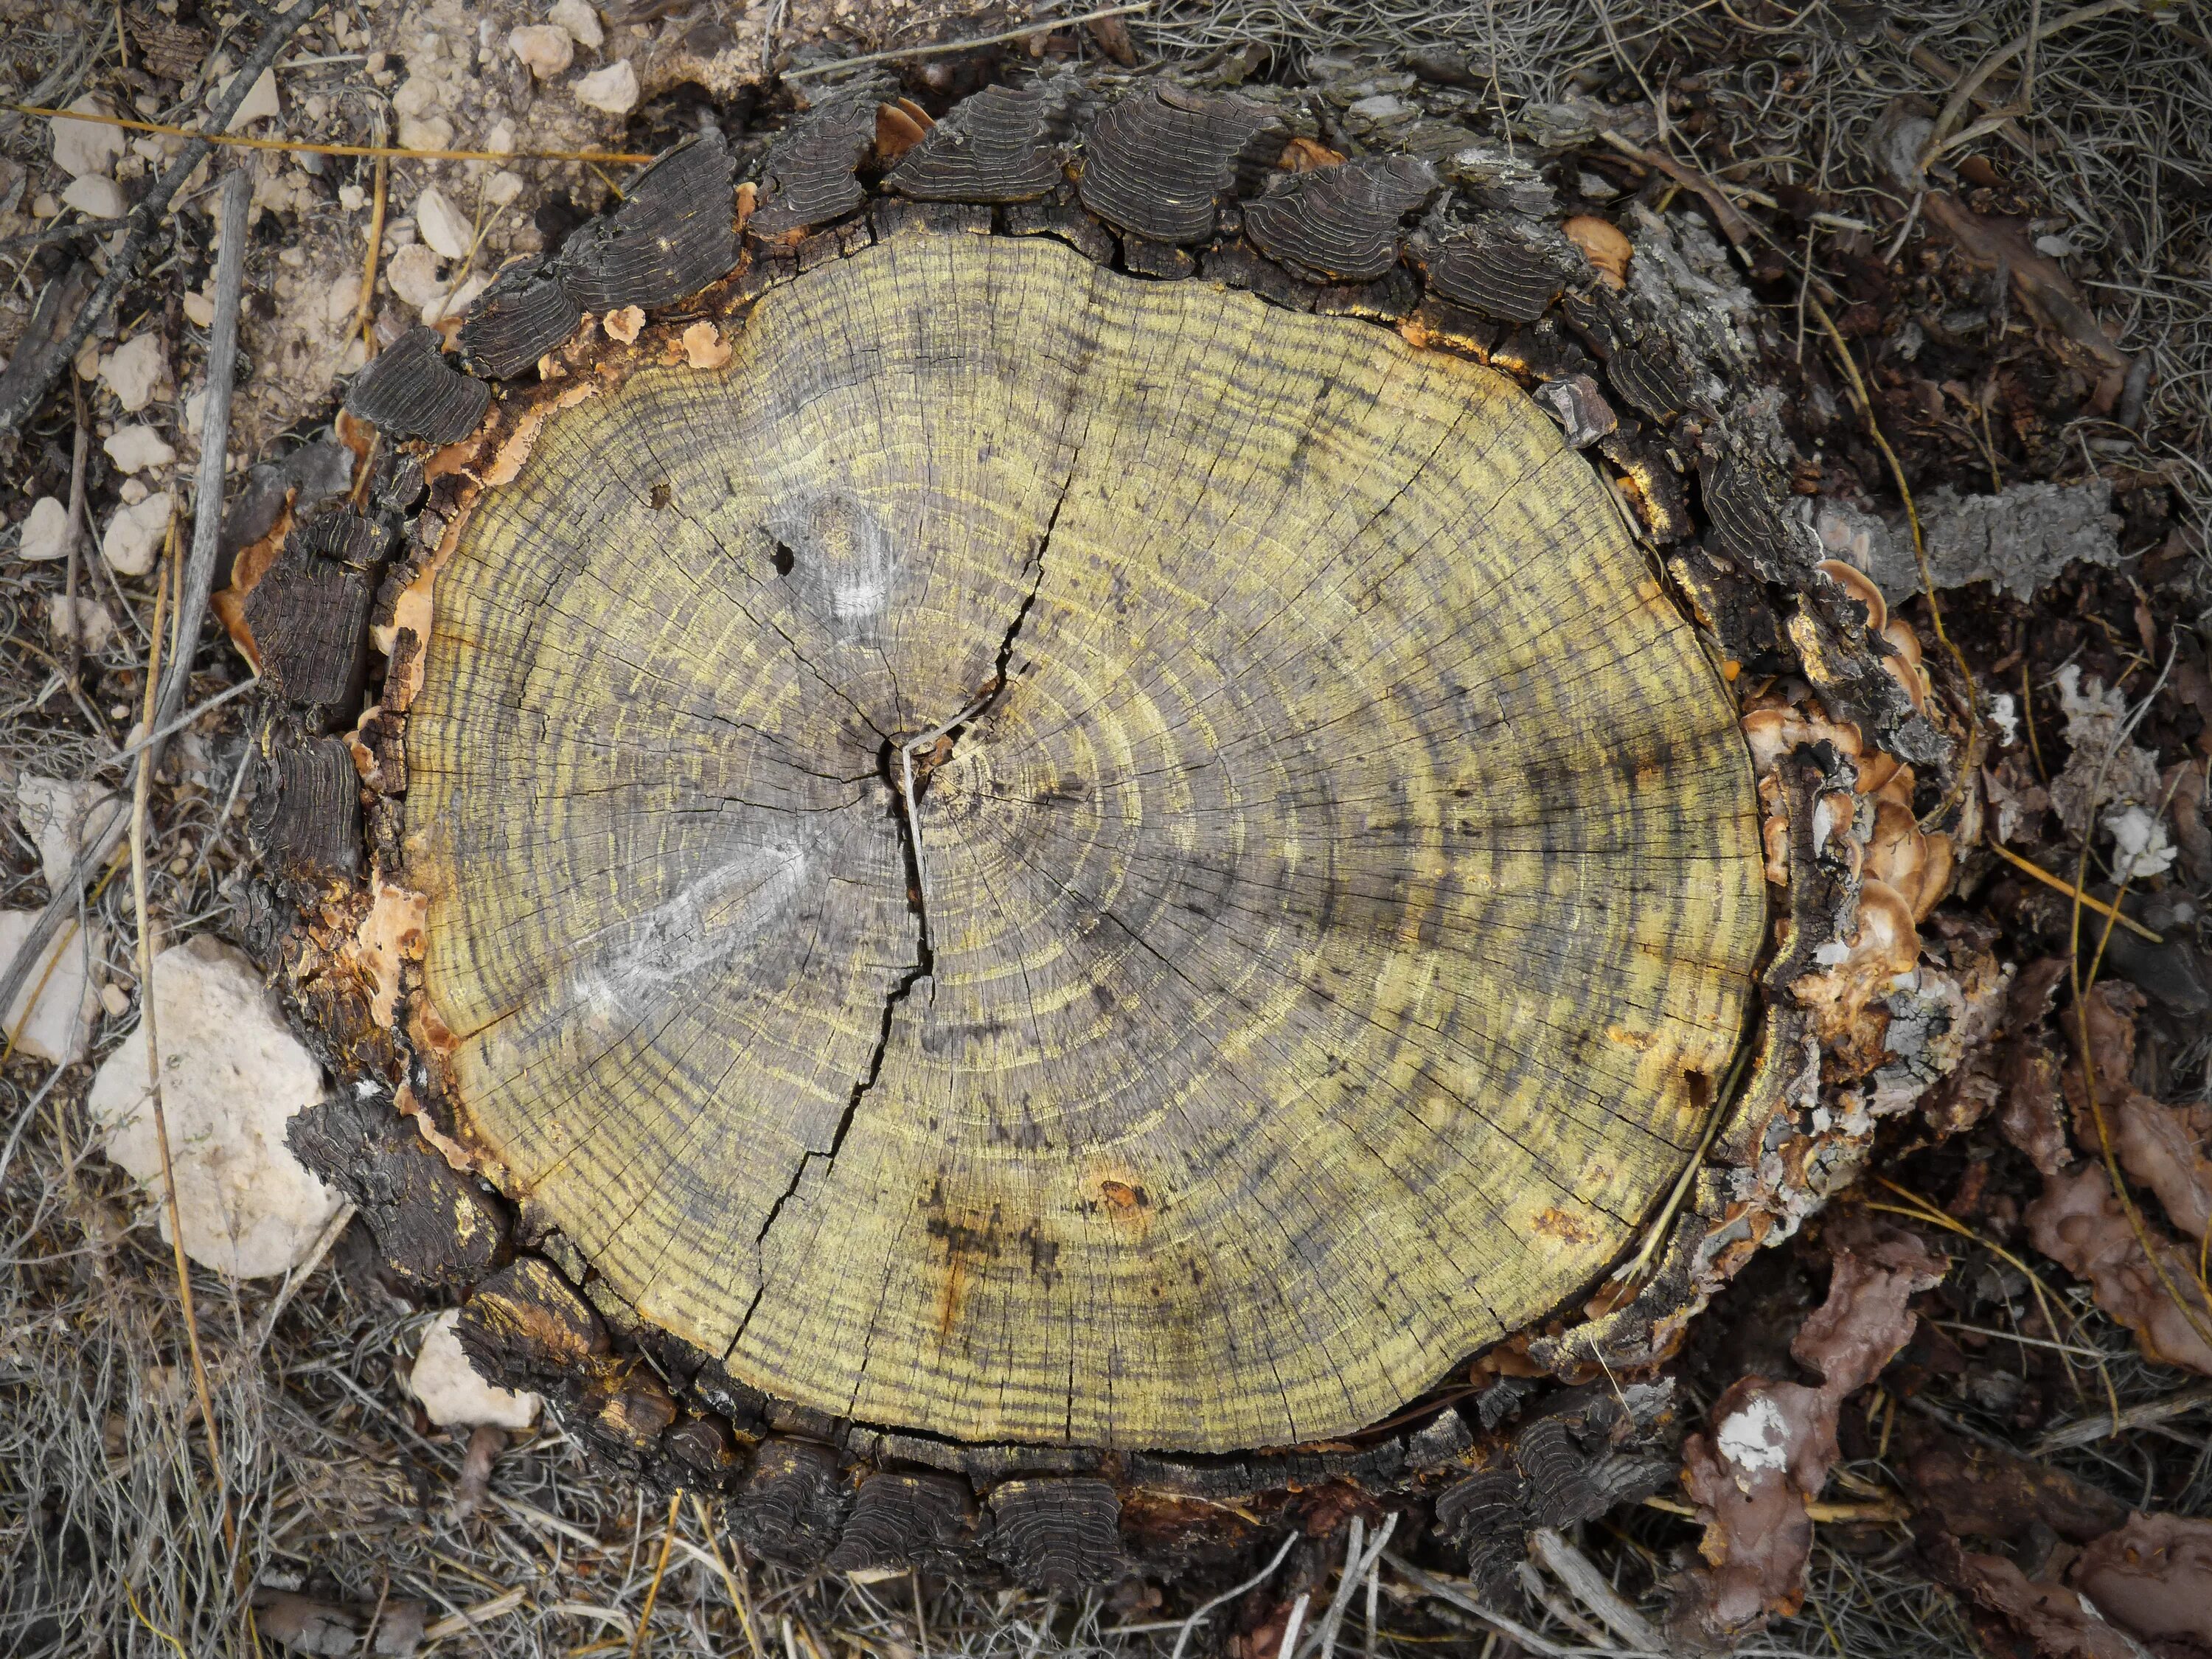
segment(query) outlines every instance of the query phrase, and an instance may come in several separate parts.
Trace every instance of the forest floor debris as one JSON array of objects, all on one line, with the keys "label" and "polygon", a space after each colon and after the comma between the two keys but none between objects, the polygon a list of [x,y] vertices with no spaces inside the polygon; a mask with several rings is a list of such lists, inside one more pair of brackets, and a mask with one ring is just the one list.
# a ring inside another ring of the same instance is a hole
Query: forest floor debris
[{"label": "forest floor debris", "polygon": [[[1992,702],[1985,790],[1998,837],[2045,878],[1968,848],[1960,897],[1924,928],[1934,951],[2001,951],[2017,969],[2002,1027],[1917,1119],[1892,1126],[1868,1206],[1950,1266],[1858,1361],[1801,1364],[1848,1283],[1841,1212],[1759,1260],[1703,1319],[1677,1368],[1681,1413],[1758,1465],[1770,1443],[1727,1408],[1786,1388],[1820,1402],[1823,1479],[1801,1470],[1787,1572],[1747,1654],[1967,1654],[1977,1633],[2048,1655],[2203,1652],[2212,1524],[2212,1361],[2201,1299],[2212,1047],[2201,1022],[2212,860],[2204,786],[2211,761],[2212,57],[2203,8],[2102,9],[2014,52],[2045,14],[2030,3],[1460,5],[1164,0],[1147,12],[890,65],[910,96],[940,106],[1006,62],[1102,54],[1224,88],[1295,86],[1317,143],[1407,142],[1512,192],[1545,191],[1684,222],[1750,290],[1835,540],[1906,615],[1924,617],[1903,507],[1830,359],[1814,307],[1832,314],[1913,486],[1947,617]],[[1611,1610],[1557,1551],[1522,1565],[1545,1593],[1505,1609],[1524,1642],[1376,1559],[1367,1600],[1345,1507],[1316,1502],[1306,1536],[1201,1627],[1139,1584],[1076,1602],[912,1579],[804,1578],[731,1556],[699,1510],[664,1519],[641,1493],[592,1471],[559,1425],[428,1411],[414,1387],[441,1321],[403,1296],[328,1195],[313,1195],[269,1282],[199,1274],[201,1318],[238,1550],[198,1449],[168,1261],[144,1188],[100,1152],[95,1069],[142,1064],[128,880],[92,884],[0,1072],[0,1644],[24,1655],[228,1650],[244,1562],[265,1641],[291,1651],[782,1654],[785,1659],[1076,1659],[1224,1644],[1243,1659],[1275,1659],[1296,1607],[1350,1607],[1341,1641],[1370,1653],[1568,1651],[1680,1612],[1707,1566],[1696,1506],[1673,1487],[1558,1539],[1611,1585]],[[188,186],[111,317],[0,459],[0,929],[40,902],[85,832],[64,822],[114,795],[143,696],[159,562],[198,464],[220,169],[244,166],[253,187],[226,558],[350,472],[330,432],[337,389],[376,343],[458,309],[507,258],[552,245],[611,195],[620,171],[529,152],[659,149],[711,117],[744,142],[850,58],[1006,32],[1030,15],[1008,6],[800,0],[678,7],[367,0],[326,8],[250,93],[233,126],[264,138],[483,150],[494,159],[379,161],[299,150],[223,154]],[[187,127],[204,116],[256,39],[255,6],[0,3],[0,81],[9,100]],[[112,220],[182,149],[173,135],[0,114],[0,356],[33,355],[121,240]],[[240,881],[251,737],[241,698],[194,720],[172,745],[155,792],[149,865],[162,957],[253,927]],[[2069,1021],[2075,882],[2087,836],[2090,895],[2160,936],[2148,943],[2084,913],[2097,1103],[2087,1096]],[[186,706],[231,690],[245,669],[210,629]],[[2113,1195],[2101,1146],[2108,1132],[2142,1224]]]}]

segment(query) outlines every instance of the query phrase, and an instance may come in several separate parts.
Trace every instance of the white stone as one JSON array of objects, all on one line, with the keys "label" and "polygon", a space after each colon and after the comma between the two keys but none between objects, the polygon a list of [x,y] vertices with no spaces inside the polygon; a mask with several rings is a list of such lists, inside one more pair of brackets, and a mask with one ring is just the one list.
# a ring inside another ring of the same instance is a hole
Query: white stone
[{"label": "white stone", "polygon": [[202,328],[211,327],[214,319],[215,309],[212,297],[204,292],[192,289],[183,296],[182,307],[187,319],[196,326]]},{"label": "white stone", "polygon": [[411,73],[393,94],[392,101],[394,113],[402,118],[423,117],[434,111],[444,94],[442,84],[434,74]]},{"label": "white stone", "polygon": [[145,500],[150,491],[147,484],[137,477],[131,476],[124,478],[118,487],[118,493],[121,501],[127,505],[136,505]]},{"label": "white stone", "polygon": [[525,187],[525,181],[517,173],[503,169],[490,174],[485,181],[485,199],[495,208],[507,208],[520,198]]},{"label": "white stone", "polygon": [[114,632],[113,620],[102,605],[82,596],[74,601],[75,620],[72,625],[70,599],[64,594],[53,594],[48,599],[49,631],[58,644],[65,647],[74,634],[78,639],[82,653],[97,656],[112,641]]},{"label": "white stone", "polygon": [[453,293],[425,309],[422,314],[425,324],[435,324],[447,318],[462,318],[492,282],[493,273],[479,271],[474,273]]},{"label": "white stone", "polygon": [[35,501],[23,525],[18,556],[27,561],[41,562],[62,559],[68,552],[69,517],[66,507],[57,497],[43,496]]},{"label": "white stone", "polygon": [[568,30],[555,24],[520,26],[510,32],[507,41],[509,52],[529,69],[534,79],[543,82],[566,70],[573,62],[574,42]]},{"label": "white stone", "polygon": [[[163,1097],[185,1254],[204,1266],[246,1279],[277,1275],[304,1262],[340,1208],[341,1197],[301,1165],[285,1141],[289,1120],[323,1096],[321,1068],[286,1026],[278,1006],[244,954],[206,934],[163,951],[153,963],[152,986],[160,1042]],[[88,1113],[104,1133],[106,1154],[154,1194],[161,1190],[161,1155],[149,1104],[145,1030],[143,1022],[102,1065],[88,1097]]]},{"label": "white stone", "polygon": [[596,51],[604,45],[604,32],[596,9],[585,0],[558,0],[550,11],[550,21],[565,29],[580,45]]},{"label": "white stone", "polygon": [[103,448],[119,470],[129,474],[167,465],[177,459],[173,448],[149,425],[136,424],[120,428],[103,441]]},{"label": "white stone", "polygon": [[486,1382],[471,1364],[455,1334],[459,1314],[457,1310],[441,1313],[428,1325],[408,1379],[408,1387],[434,1424],[447,1427],[489,1425],[516,1432],[527,1430],[537,1417],[540,1402],[538,1395],[509,1390]]},{"label": "white stone", "polygon": [[416,224],[422,240],[444,258],[459,259],[465,256],[473,236],[470,222],[436,185],[427,186],[419,193],[415,204]]},{"label": "white stone", "polygon": [[167,366],[160,336],[149,330],[131,337],[102,361],[100,374],[126,412],[136,413],[151,403],[155,387]]},{"label": "white stone", "polygon": [[[123,130],[109,125],[54,118],[50,120],[52,139],[52,160],[58,168],[76,178],[106,174],[124,151]],[[65,107],[82,113],[107,113],[94,98],[86,94]]]},{"label": "white stone", "polygon": [[441,151],[453,148],[454,129],[451,121],[441,115],[429,118],[402,118],[398,125],[398,138],[401,147],[417,150]]},{"label": "white stone", "polygon": [[73,208],[95,220],[121,217],[127,206],[121,187],[113,179],[94,173],[75,179],[63,191],[60,199],[63,206]]},{"label": "white stone", "polygon": [[[277,85],[273,69],[264,70],[228,123],[227,132],[237,133],[255,120],[280,117],[282,111]],[[218,106],[229,94],[235,76],[226,79],[219,91],[210,95],[210,106]]]},{"label": "white stone", "polygon": [[[73,925],[65,921],[5,1015],[8,1031],[15,1035],[15,1052],[58,1064],[71,1063],[83,1056],[100,1004],[87,969],[88,954],[86,941]],[[0,911],[0,964],[12,964],[30,936],[37,915],[36,911]]]},{"label": "white stone", "polygon": [[79,854],[98,842],[118,819],[127,805],[124,797],[92,783],[26,774],[19,780],[16,794],[19,816],[24,829],[39,848],[43,874],[51,890],[65,884]]},{"label": "white stone", "polygon": [[513,154],[517,147],[517,136],[513,122],[502,117],[494,124],[483,137],[482,148],[486,151],[504,155]]},{"label": "white stone", "polygon": [[338,193],[341,208],[349,212],[358,211],[367,204],[368,198],[359,184],[346,184],[340,186]]},{"label": "white stone", "polygon": [[438,276],[438,257],[429,247],[414,242],[398,250],[386,264],[386,278],[394,295],[419,313],[443,301],[446,287]]},{"label": "white stone", "polygon": [[324,298],[324,311],[326,320],[334,325],[349,324],[358,308],[361,281],[358,273],[348,273],[333,283]]},{"label": "white stone", "polygon": [[121,507],[111,520],[102,538],[101,551],[110,568],[120,575],[138,576],[151,571],[166,531],[173,504],[169,492],[157,492],[136,505]]},{"label": "white stone", "polygon": [[641,90],[638,76],[629,61],[625,58],[580,78],[571,84],[575,97],[587,106],[616,115],[626,115],[638,105]]},{"label": "white stone", "polygon": [[185,431],[190,435],[198,437],[204,429],[207,390],[203,386],[190,393],[185,399],[182,406]]}]

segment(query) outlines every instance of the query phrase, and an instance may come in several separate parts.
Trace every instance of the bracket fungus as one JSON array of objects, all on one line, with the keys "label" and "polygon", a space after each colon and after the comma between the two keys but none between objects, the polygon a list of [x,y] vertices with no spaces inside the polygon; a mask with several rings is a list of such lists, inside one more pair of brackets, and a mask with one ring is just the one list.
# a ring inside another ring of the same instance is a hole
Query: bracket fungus
[{"label": "bracket fungus", "polygon": [[[257,823],[269,872],[288,898],[270,954],[364,1109],[418,1132],[314,1132],[325,1161],[380,1160],[374,1222],[424,1282],[473,1286],[455,1334],[487,1376],[535,1390],[614,1456],[738,1493],[732,1524],[789,1559],[989,1556],[1028,1581],[1075,1585],[1125,1571],[1139,1490],[1223,1497],[1330,1480],[1438,1485],[1485,1459],[1447,1403],[1407,1412],[1472,1356],[1502,1342],[1569,1382],[1655,1361],[1742,1255],[1803,1215],[1856,1145],[1820,1111],[1822,1045],[1889,993],[1942,860],[1913,836],[1909,761],[1936,780],[1948,763],[1938,705],[1847,588],[1818,575],[1771,424],[1726,407],[1747,368],[1669,287],[1664,248],[1590,263],[1556,223],[1469,205],[1413,162],[1367,161],[1331,180],[1265,107],[1147,84],[1106,105],[990,88],[944,115],[825,104],[740,183],[718,137],[676,151],[573,250],[503,275],[446,350],[428,330],[373,362],[349,399],[367,471],[352,507],[376,544],[295,529],[251,628],[276,695]],[[1885,976],[1831,970],[1875,924],[1857,908],[1869,856],[1912,896],[1881,912]],[[414,1191],[466,1244],[441,1269],[391,1194]],[[371,674],[338,673],[322,595],[380,654]],[[380,582],[365,619],[344,580],[313,579],[332,547]],[[1818,1010],[1791,987],[1832,972]]]}]

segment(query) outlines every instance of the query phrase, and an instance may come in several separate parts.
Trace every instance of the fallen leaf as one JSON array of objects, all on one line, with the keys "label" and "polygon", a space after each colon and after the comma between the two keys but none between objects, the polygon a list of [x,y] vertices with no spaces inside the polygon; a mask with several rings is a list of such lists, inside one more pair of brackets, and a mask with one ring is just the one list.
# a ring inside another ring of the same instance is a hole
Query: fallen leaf
[{"label": "fallen leaf", "polygon": [[2098,1306],[2134,1332],[2147,1358],[2212,1375],[2212,1346],[2196,1328],[2198,1322],[2212,1328],[2212,1307],[2196,1282],[2193,1256],[2154,1229],[2148,1230],[2166,1278],[2188,1304],[2195,1320],[2174,1300],[2151,1267],[2100,1164],[2084,1162],[2047,1178],[2043,1194],[2024,1212],[2035,1248],[2090,1285]]},{"label": "fallen leaf", "polygon": [[2212,1649],[2212,1522],[2175,1516],[2132,1514],[2123,1526],[2087,1545],[2066,1574],[2072,1584],[2087,1594],[2106,1619],[2145,1642],[2157,1644],[2161,1652],[2197,1652]]}]

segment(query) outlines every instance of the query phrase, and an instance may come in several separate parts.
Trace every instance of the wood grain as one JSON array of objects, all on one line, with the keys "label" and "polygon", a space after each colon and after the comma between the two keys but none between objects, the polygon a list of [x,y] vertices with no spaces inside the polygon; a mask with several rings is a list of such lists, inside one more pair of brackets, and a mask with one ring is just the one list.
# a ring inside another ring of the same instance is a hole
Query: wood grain
[{"label": "wood grain", "polygon": [[[962,1439],[1217,1450],[1322,1438],[1380,1419],[1468,1353],[1577,1295],[1621,1251],[1686,1161],[1741,1033],[1766,912],[1749,766],[1725,691],[1645,568],[1603,485],[1527,396],[1498,374],[1348,319],[1293,314],[1206,283],[1149,284],[1095,268],[1052,240],[903,234],[768,293],[719,369],[651,368],[548,421],[519,477],[480,501],[438,580],[424,682],[406,731],[410,878],[430,894],[427,994],[455,1036],[461,1112],[505,1188],[555,1222],[627,1302],[768,1394],[844,1417]],[[902,751],[920,770],[910,823],[897,783]]]}]

